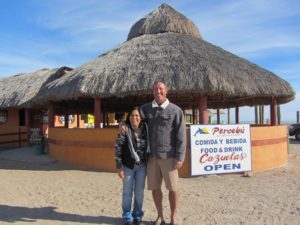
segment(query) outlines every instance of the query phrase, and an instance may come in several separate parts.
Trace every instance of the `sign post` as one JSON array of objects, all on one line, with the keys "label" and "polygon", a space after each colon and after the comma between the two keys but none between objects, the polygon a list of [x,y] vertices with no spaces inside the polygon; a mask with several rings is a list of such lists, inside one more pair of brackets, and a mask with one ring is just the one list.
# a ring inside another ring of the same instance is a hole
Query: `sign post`
[{"label": "sign post", "polygon": [[221,125],[205,125],[190,125],[191,151],[191,175],[204,175],[215,174],[234,173],[251,171],[252,167],[251,150],[250,124]]}]

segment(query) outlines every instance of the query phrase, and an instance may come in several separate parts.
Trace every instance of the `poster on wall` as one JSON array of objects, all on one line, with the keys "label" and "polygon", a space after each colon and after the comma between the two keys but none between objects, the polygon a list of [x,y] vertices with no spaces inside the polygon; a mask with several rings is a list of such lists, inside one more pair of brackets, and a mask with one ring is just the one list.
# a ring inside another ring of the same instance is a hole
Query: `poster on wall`
[{"label": "poster on wall", "polygon": [[7,117],[8,114],[6,110],[0,110],[0,124],[2,124],[6,123],[7,119],[8,115]]},{"label": "poster on wall", "polygon": [[190,128],[191,152],[191,175],[204,175],[215,174],[234,173],[251,171],[252,160],[251,153],[251,149],[250,124],[235,124],[233,125],[191,125]]},{"label": "poster on wall", "polygon": [[[75,118],[75,116],[71,115],[68,116],[69,122],[71,124],[74,122]],[[59,123],[64,124],[65,122],[65,116],[60,116],[59,119]]]}]

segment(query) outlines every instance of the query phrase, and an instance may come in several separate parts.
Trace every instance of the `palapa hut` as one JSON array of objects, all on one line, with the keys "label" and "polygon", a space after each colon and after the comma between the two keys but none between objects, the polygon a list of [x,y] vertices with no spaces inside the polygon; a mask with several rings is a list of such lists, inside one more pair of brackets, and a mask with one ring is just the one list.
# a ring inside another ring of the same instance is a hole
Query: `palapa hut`
[{"label": "palapa hut", "polygon": [[60,67],[62,68],[48,69],[43,69],[35,72],[18,74],[11,77],[0,79],[0,87],[1,91],[0,96],[0,109],[15,108],[30,108],[33,102],[32,101],[39,91],[42,86],[50,82],[63,76],[66,72],[72,69],[68,67]]},{"label": "palapa hut", "polygon": [[[199,108],[200,123],[208,123],[207,108],[215,109],[244,106],[265,105],[271,105],[271,119],[272,125],[276,125],[276,104],[282,104],[293,100],[295,94],[288,83],[274,74],[248,61],[203,40],[196,26],[184,16],[166,4],[162,4],[161,6],[134,24],[130,31],[126,42],[93,60],[78,67],[68,74],[45,85],[39,92],[35,101],[39,103],[49,102],[49,117],[53,116],[58,111],[63,110],[67,112],[94,111],[95,117],[95,128],[99,127],[101,111],[125,111],[133,105],[138,105],[152,100],[152,86],[155,80],[163,79],[169,87],[169,99],[184,109]],[[90,129],[72,130],[51,128],[50,133],[50,154],[62,161],[89,167],[94,167],[114,171],[113,156],[113,149],[116,130],[111,128],[90,130]],[[286,127],[274,126],[272,127],[252,127],[252,146],[254,161],[253,170],[257,171],[274,168],[287,162],[287,140]],[[182,171],[183,176],[189,176],[189,151],[187,151],[187,163]],[[260,149],[265,149],[262,156]],[[276,154],[272,151],[276,148]]]},{"label": "palapa hut", "polygon": [[293,100],[295,95],[290,85],[285,81],[274,74],[248,61],[209,43],[202,39],[196,26],[184,16],[176,11],[167,4],[163,4],[144,18],[135,23],[130,31],[126,42],[115,48],[101,55],[93,61],[86,63],[75,69],[69,74],[48,84],[39,94],[39,100],[48,101],[56,101],[92,98],[99,97],[106,108],[111,111],[127,109],[129,105],[144,103],[152,99],[152,84],[157,79],[163,79],[169,87],[169,98],[184,109],[202,106],[201,112],[207,108],[225,108],[241,106],[268,105],[272,103],[282,104]]},{"label": "palapa hut", "polygon": [[39,91],[42,86],[64,75],[66,72],[72,70],[67,67],[60,67],[62,68],[50,69],[43,69],[35,72],[19,74],[11,77],[0,79],[0,112],[1,116],[0,129],[0,148],[14,147],[22,145],[23,146],[27,144],[28,133],[30,128],[42,128],[42,122],[43,115],[47,110],[47,105],[33,106],[33,99]]}]

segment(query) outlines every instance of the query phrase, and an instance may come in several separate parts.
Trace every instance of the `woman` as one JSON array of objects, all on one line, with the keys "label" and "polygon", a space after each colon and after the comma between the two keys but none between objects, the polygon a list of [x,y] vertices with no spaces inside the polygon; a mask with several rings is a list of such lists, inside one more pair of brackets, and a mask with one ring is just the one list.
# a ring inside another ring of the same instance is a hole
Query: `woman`
[{"label": "woman", "polygon": [[[143,203],[144,191],[146,172],[146,168],[147,154],[149,153],[148,134],[147,124],[142,121],[140,108],[134,107],[129,112],[125,123],[127,124],[128,128],[125,135],[118,134],[115,146],[115,158],[118,175],[123,181],[122,208],[123,212],[122,216],[125,222],[125,225],[129,225],[133,224],[137,225],[141,225],[143,213],[142,209]],[[133,191],[134,193],[134,204],[132,212],[131,210]]]}]

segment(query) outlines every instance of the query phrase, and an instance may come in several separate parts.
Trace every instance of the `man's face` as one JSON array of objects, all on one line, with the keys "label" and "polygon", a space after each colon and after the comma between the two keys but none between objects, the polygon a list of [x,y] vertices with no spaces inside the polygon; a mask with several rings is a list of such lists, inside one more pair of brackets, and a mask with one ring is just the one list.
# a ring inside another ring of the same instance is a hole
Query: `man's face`
[{"label": "man's face", "polygon": [[159,82],[155,84],[153,88],[153,93],[155,100],[159,105],[163,103],[166,99],[167,93],[167,88],[163,83]]}]

